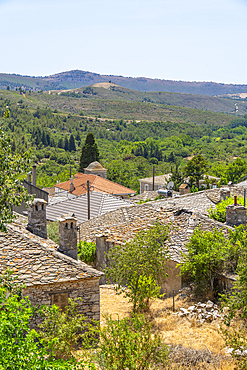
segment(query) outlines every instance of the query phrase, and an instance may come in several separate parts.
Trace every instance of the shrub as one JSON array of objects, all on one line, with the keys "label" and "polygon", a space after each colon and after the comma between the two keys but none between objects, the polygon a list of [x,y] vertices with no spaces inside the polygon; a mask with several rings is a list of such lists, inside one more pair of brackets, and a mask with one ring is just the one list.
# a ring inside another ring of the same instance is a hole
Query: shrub
[{"label": "shrub", "polygon": [[108,257],[108,265],[105,269],[107,279],[117,284],[116,290],[119,294],[123,293],[125,297],[129,298],[129,301],[133,303],[133,311],[144,310],[149,310],[150,298],[156,298],[160,296],[160,285],[163,279],[167,277],[166,268],[166,261],[169,259],[168,254],[168,249],[163,245],[168,238],[170,227],[161,225],[158,222],[148,230],[139,231],[131,242],[121,245],[116,245],[109,250]]},{"label": "shrub", "polygon": [[58,221],[53,221],[55,222],[49,222],[47,225],[47,232],[48,238],[49,238],[55,242],[55,243],[59,244],[59,225]]},{"label": "shrub", "polygon": [[[218,203],[214,209],[212,207],[208,210],[209,214],[209,217],[223,223],[226,222],[226,207],[229,205],[234,204],[234,199],[231,195],[230,197]],[[239,196],[237,200],[239,205],[240,204],[243,205],[244,203],[244,198],[240,196]]]},{"label": "shrub", "polygon": [[106,326],[100,329],[100,342],[98,351],[96,353],[95,360],[101,370],[121,370],[125,369],[132,370],[145,370],[159,368],[156,366],[167,366],[168,362],[168,351],[167,346],[162,343],[161,337],[157,334],[152,334],[152,325],[146,321],[143,315],[134,314],[133,317],[129,318],[114,320],[109,316],[105,316],[106,322]]},{"label": "shrub", "polygon": [[218,277],[224,270],[229,253],[229,244],[225,237],[224,233],[215,229],[213,232],[209,231],[205,231],[200,228],[196,228],[187,244],[188,253],[182,254],[181,273],[187,275],[195,284],[195,291],[199,294],[211,291],[218,285],[216,284]]},{"label": "shrub", "polygon": [[92,242],[80,241],[80,243],[78,243],[78,258],[82,261],[86,263],[93,263],[95,259],[96,245],[96,244]]},{"label": "shrub", "polygon": [[70,299],[68,305],[63,311],[55,305],[51,307],[47,306],[43,306],[40,311],[40,313],[44,318],[43,323],[39,325],[40,335],[44,347],[49,349],[49,355],[51,358],[68,360],[74,358],[73,351],[80,342],[84,347],[88,347],[89,345],[87,333],[91,325],[86,321],[85,317],[79,314],[77,308],[76,309],[77,304],[74,300]]}]

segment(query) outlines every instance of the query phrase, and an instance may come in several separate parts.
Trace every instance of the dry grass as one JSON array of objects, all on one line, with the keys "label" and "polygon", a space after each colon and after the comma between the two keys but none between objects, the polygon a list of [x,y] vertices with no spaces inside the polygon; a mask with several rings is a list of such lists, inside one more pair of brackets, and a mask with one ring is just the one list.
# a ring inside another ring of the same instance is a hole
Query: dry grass
[{"label": "dry grass", "polygon": [[[194,319],[190,321],[186,318],[181,318],[173,314],[172,309],[172,298],[168,298],[164,300],[158,299],[153,301],[148,319],[152,321],[154,325],[154,329],[163,337],[164,343],[175,346],[179,349],[181,345],[189,350],[201,350],[201,353],[209,353],[213,356],[217,356],[218,365],[198,364],[194,367],[187,366],[178,368],[176,364],[176,369],[210,369],[233,370],[235,366],[224,359],[226,359],[224,348],[224,342],[219,332],[220,321],[214,321],[210,323],[205,323],[198,325]],[[117,295],[113,289],[101,287],[101,324],[104,325],[104,314],[110,314],[113,318],[130,316],[132,307],[122,295]],[[189,299],[183,299],[175,296],[175,309],[178,310],[181,306],[186,308],[196,302]]]}]

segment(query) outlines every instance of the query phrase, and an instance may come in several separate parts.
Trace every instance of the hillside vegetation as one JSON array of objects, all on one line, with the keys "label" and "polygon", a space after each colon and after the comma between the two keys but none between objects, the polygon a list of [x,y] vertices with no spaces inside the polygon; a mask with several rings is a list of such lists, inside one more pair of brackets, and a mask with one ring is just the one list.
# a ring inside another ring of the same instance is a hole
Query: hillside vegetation
[{"label": "hillside vegetation", "polygon": [[0,90],[0,114],[2,115],[8,105],[11,116],[7,121],[5,129],[12,141],[12,151],[21,153],[30,148],[32,152],[32,158],[38,165],[38,186],[53,186],[58,181],[64,181],[69,178],[70,165],[73,174],[78,171],[81,148],[88,132],[92,132],[96,139],[100,153],[100,161],[108,170],[108,178],[138,191],[139,187],[138,178],[151,176],[153,165],[156,165],[156,175],[166,172],[173,172],[176,167],[183,168],[190,157],[196,154],[203,154],[210,165],[210,174],[222,177],[227,164],[232,162],[236,157],[247,158],[247,119],[236,116],[160,103],[147,102],[144,98],[165,100],[167,96],[175,94],[146,94],[122,88],[108,83],[102,87],[93,86],[80,90],[57,92],[36,92],[12,91]]},{"label": "hillside vegetation", "polygon": [[247,93],[247,85],[233,84],[227,84],[211,82],[191,82],[156,79],[141,77],[128,77],[108,75],[102,75],[86,71],[76,70],[72,70],[48,76],[40,77],[25,76],[14,74],[0,74],[0,88],[6,89],[8,85],[12,89],[21,87],[25,89],[43,90],[58,89],[71,89],[83,87],[101,82],[109,82],[109,81],[127,88],[140,91],[160,91],[184,93],[210,95],[212,96],[226,94]]}]

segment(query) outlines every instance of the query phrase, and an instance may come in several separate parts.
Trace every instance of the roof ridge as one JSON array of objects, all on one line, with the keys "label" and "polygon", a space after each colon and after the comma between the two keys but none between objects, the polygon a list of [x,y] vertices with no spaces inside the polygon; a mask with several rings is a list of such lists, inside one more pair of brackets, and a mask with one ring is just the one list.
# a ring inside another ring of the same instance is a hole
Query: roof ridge
[{"label": "roof ridge", "polygon": [[[30,232],[26,231],[28,232],[26,234],[22,232],[16,227],[10,224],[7,228],[12,230],[12,232],[16,232],[21,235],[21,236],[26,242],[30,243],[30,238],[32,238],[31,243],[35,245],[38,245],[43,251],[48,252],[56,258],[76,267],[84,272],[90,273],[91,272],[93,277],[94,276],[101,276],[104,274],[103,273],[95,269],[94,269],[83,262],[79,260],[79,261],[72,258],[62,253],[57,250],[54,250],[47,245],[44,245],[46,243],[44,239],[43,245],[42,246],[41,239],[39,242],[39,237],[35,235],[36,240],[35,241],[33,237],[34,235]],[[60,247],[54,241],[53,243],[58,247]],[[30,236],[27,235],[29,234]]]}]

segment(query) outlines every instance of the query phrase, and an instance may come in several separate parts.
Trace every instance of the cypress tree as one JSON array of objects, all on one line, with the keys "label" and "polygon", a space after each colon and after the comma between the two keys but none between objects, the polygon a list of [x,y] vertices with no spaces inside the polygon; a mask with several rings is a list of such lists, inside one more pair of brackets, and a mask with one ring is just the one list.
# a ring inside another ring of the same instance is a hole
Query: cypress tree
[{"label": "cypress tree", "polygon": [[73,134],[71,134],[69,140],[69,149],[70,153],[72,151],[76,151],[75,140]]},{"label": "cypress tree", "polygon": [[88,133],[83,147],[82,148],[80,159],[79,172],[83,172],[86,167],[91,163],[99,160],[99,153],[97,145],[95,141],[93,133]]},{"label": "cypress tree", "polygon": [[66,135],[64,143],[64,147],[65,151],[68,151],[69,149],[69,144],[67,136]]}]

